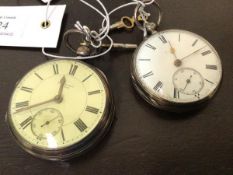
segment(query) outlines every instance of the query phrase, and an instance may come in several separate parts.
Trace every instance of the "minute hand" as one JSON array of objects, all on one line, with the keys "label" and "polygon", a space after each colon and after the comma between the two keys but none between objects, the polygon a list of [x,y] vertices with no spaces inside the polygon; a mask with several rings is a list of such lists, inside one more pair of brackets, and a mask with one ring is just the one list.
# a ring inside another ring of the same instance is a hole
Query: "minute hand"
[{"label": "minute hand", "polygon": [[55,97],[49,100],[35,104],[27,107],[16,110],[15,114],[23,111],[28,110],[32,108],[34,108],[45,104],[53,102],[57,102],[59,100],[59,96],[55,96]]},{"label": "minute hand", "polygon": [[183,60],[189,57],[198,52],[206,47],[207,46],[205,46],[201,48],[186,56],[179,60]]}]

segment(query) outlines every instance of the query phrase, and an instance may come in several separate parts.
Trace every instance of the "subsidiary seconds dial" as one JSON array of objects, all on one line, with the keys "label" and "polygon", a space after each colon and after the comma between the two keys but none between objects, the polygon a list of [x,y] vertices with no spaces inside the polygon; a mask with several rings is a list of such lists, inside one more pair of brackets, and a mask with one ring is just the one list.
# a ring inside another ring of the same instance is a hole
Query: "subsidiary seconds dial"
[{"label": "subsidiary seconds dial", "polygon": [[38,111],[33,117],[33,119],[31,124],[31,128],[33,133],[39,140],[43,139],[47,139],[47,138],[52,136],[53,137],[60,133],[63,126],[63,124],[64,120],[62,115],[61,112],[56,109],[52,108],[49,108]]},{"label": "subsidiary seconds dial", "polygon": [[178,94],[179,92],[181,93],[189,95],[195,95],[199,93],[202,89],[204,86],[204,80],[201,74],[195,70],[190,68],[181,68],[176,71],[173,76],[173,84]]},{"label": "subsidiary seconds dial", "polygon": [[[187,31],[179,30],[165,30],[167,31],[158,32],[151,36],[142,43],[136,51],[132,63],[132,80],[137,90],[144,99],[156,107],[173,111],[181,111],[191,109],[191,108],[207,101],[214,95],[220,84],[222,76],[222,67],[220,58],[218,54],[211,44],[203,38],[196,34]],[[189,105],[189,108],[184,107]]]}]

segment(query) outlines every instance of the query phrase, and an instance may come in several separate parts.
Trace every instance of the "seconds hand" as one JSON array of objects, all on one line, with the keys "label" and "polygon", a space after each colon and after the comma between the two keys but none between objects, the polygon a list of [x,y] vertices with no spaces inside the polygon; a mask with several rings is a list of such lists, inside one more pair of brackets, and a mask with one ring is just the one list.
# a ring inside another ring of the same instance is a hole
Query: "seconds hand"
[{"label": "seconds hand", "polygon": [[49,121],[47,121],[42,125],[40,126],[43,127],[46,125],[49,125],[50,123],[60,117],[58,117],[58,116],[54,118]]},{"label": "seconds hand", "polygon": [[188,84],[192,83],[191,82],[192,74],[189,79],[186,80],[186,85],[184,89],[182,90],[185,90],[187,88]]}]

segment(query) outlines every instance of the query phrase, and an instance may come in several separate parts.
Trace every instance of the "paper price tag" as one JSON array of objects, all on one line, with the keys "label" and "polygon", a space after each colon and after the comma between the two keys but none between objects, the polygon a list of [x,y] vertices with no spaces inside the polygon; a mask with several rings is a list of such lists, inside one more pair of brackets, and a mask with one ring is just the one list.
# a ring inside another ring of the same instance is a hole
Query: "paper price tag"
[{"label": "paper price tag", "polygon": [[56,6],[50,6],[48,12],[48,19],[50,22],[50,26],[46,29],[41,27],[42,22],[46,20],[46,12],[47,6],[31,6],[9,7],[0,7],[0,46],[35,47],[56,48],[58,40],[60,33],[61,25],[65,10],[66,5],[58,5]]}]

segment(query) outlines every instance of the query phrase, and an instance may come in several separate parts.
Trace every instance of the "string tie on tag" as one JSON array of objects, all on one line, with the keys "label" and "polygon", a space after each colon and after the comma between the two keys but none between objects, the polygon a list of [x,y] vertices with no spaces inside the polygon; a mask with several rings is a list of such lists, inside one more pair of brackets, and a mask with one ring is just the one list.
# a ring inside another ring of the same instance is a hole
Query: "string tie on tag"
[{"label": "string tie on tag", "polygon": [[101,47],[102,43],[102,41],[100,39],[99,35],[96,31],[92,30],[92,31],[86,26],[82,26],[80,22],[78,20],[75,25],[74,24],[75,28],[76,28],[82,32],[85,36],[85,40],[90,43],[92,47],[97,48]]}]

